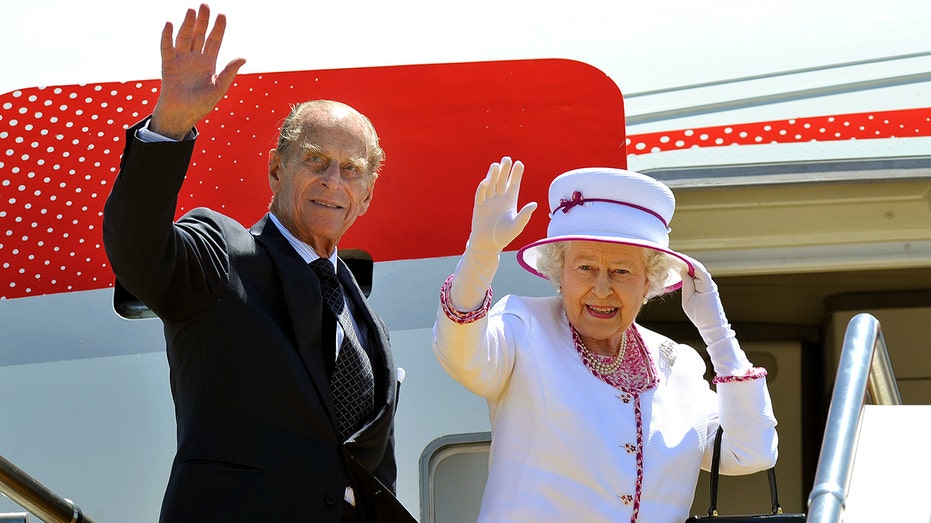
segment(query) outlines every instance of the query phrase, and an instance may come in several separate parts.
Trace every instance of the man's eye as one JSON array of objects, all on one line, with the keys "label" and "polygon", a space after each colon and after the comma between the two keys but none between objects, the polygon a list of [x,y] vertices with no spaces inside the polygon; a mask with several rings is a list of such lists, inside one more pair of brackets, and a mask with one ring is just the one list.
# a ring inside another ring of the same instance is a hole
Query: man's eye
[{"label": "man's eye", "polygon": [[304,163],[311,165],[315,169],[319,169],[326,165],[326,162],[324,158],[318,155],[311,154],[304,157]]},{"label": "man's eye", "polygon": [[363,170],[356,165],[352,164],[343,165],[341,174],[344,179],[348,180],[355,181],[359,180],[363,178]]}]

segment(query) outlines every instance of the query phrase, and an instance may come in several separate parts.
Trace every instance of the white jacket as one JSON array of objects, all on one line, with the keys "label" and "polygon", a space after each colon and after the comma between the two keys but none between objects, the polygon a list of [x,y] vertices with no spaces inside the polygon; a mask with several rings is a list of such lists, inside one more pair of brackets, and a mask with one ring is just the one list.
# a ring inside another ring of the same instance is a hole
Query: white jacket
[{"label": "white jacket", "polygon": [[[479,522],[617,522],[680,523],[687,518],[700,468],[710,469],[711,447],[719,422],[725,429],[720,470],[725,474],[753,473],[773,466],[776,459],[776,423],[763,373],[755,379],[717,384],[716,394],[703,377],[706,364],[695,350],[638,325],[646,350],[638,383],[625,393],[593,376],[579,356],[559,297],[531,298],[510,295],[498,302],[485,318],[464,326],[450,321],[440,309],[434,329],[434,353],[451,377],[488,401],[492,430],[489,476],[483,496]],[[638,445],[638,408],[643,446]]]}]

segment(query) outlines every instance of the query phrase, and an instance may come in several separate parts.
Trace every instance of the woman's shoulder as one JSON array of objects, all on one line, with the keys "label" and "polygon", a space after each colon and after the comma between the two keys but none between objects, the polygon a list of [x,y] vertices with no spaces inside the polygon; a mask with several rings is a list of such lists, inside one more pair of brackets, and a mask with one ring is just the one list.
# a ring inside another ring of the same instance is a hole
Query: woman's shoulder
[{"label": "woman's shoulder", "polygon": [[565,315],[562,312],[562,303],[558,296],[539,297],[510,294],[505,296],[498,302],[494,306],[493,311],[502,314],[511,314],[523,317],[534,318],[551,318]]},{"label": "woman's shoulder", "polygon": [[554,334],[553,329],[560,329],[567,325],[567,321],[561,299],[555,296],[547,297],[536,297],[511,294],[504,297],[489,311],[492,318],[497,318],[500,323],[514,333],[523,331],[527,336],[534,332],[541,333],[545,336]]},{"label": "woman's shoulder", "polygon": [[652,330],[637,322],[636,326],[637,330],[647,347],[657,347],[664,344],[681,345],[667,336],[658,332]]}]

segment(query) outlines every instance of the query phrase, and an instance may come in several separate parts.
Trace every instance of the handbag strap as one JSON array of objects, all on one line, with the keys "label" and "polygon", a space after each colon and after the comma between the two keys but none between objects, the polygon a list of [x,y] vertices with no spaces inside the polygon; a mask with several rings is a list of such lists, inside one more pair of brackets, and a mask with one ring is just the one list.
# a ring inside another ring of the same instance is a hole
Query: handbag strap
[{"label": "handbag strap", "polygon": [[[710,488],[711,502],[708,512],[708,516],[715,517],[718,515],[717,508],[718,486],[721,444],[723,433],[723,429],[720,425],[717,430],[715,441],[713,447],[713,452],[711,468]],[[771,509],[771,514],[782,514],[782,509],[778,501],[777,483],[775,473],[775,467],[771,467],[767,472],[770,490],[771,500],[772,504]]]}]

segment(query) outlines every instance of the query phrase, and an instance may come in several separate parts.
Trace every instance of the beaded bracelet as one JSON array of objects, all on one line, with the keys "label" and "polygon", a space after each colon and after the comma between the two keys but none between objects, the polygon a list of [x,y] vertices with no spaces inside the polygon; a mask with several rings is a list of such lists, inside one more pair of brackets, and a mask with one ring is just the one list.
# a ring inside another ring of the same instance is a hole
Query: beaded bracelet
[{"label": "beaded bracelet", "polygon": [[749,381],[766,377],[767,373],[766,369],[759,367],[754,367],[746,371],[745,375],[733,376],[715,376],[712,380],[714,384],[740,382]]},{"label": "beaded bracelet", "polygon": [[457,309],[452,305],[449,291],[451,286],[454,275],[450,275],[446,280],[440,290],[440,301],[442,309],[446,316],[452,321],[460,325],[472,323],[486,316],[491,306],[492,298],[492,290],[490,286],[485,294],[484,301],[478,309],[471,311],[464,312]]}]

